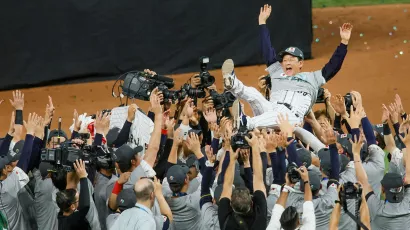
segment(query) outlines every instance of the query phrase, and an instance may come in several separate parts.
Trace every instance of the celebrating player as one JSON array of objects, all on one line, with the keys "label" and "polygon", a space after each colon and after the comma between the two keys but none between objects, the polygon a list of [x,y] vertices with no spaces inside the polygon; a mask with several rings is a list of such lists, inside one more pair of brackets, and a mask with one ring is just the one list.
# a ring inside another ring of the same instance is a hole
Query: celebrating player
[{"label": "celebrating player", "polygon": [[[232,59],[227,59],[222,66],[222,71],[225,88],[238,98],[246,101],[250,104],[255,116],[247,119],[246,124],[248,129],[267,127],[275,128],[278,125],[276,121],[279,113],[288,114],[290,123],[295,124],[302,123],[304,117],[309,111],[316,101],[318,89],[328,81],[334,77],[340,69],[347,53],[347,47],[353,26],[348,23],[344,23],[340,29],[341,43],[338,47],[328,63],[320,70],[312,72],[302,72],[302,68],[304,63],[304,56],[302,51],[296,47],[290,47],[278,54],[279,59],[277,59],[275,51],[271,45],[269,32],[266,26],[266,21],[270,15],[272,6],[266,5],[260,9],[259,21],[261,40],[262,53],[268,67],[266,70],[269,72],[271,80],[271,93],[269,101],[254,88],[245,86],[236,76],[234,70],[234,63]],[[236,105],[233,109],[233,116],[238,118],[240,108]]]}]

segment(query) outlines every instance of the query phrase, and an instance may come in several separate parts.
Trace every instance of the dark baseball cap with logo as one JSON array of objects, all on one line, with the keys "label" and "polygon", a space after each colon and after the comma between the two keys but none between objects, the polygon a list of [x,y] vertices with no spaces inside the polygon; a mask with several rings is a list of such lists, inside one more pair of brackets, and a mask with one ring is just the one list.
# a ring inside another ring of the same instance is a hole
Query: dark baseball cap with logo
[{"label": "dark baseball cap with logo", "polygon": [[391,203],[399,203],[403,200],[404,196],[404,194],[403,179],[401,175],[396,173],[386,173],[383,178],[381,182],[382,185],[384,189],[386,196],[386,200]]},{"label": "dark baseball cap with logo", "polygon": [[298,157],[303,165],[307,168],[311,165],[312,161],[312,159],[311,152],[308,150],[304,148],[297,148],[296,152],[297,152]]},{"label": "dark baseball cap with logo", "polygon": [[302,51],[299,48],[295,47],[289,47],[283,51],[280,52],[279,55],[281,61],[286,54],[287,54],[291,55],[295,57],[297,57],[303,60],[304,59],[304,55]]},{"label": "dark baseball cap with logo", "polygon": [[130,146],[125,144],[118,148],[115,152],[116,161],[122,173],[123,172],[127,172],[131,167],[131,160],[135,159],[135,155],[144,150],[142,146],[138,146],[135,148],[130,147]]},{"label": "dark baseball cap with logo", "polygon": [[137,202],[136,195],[133,188],[126,188],[128,189],[124,189],[118,194],[117,198],[117,202],[119,210],[122,212],[126,210],[134,207]]},{"label": "dark baseball cap with logo", "polygon": [[174,165],[168,169],[167,174],[167,179],[169,184],[176,184],[183,185],[187,176],[187,174],[189,171],[189,167],[185,165]]},{"label": "dark baseball cap with logo", "polygon": [[14,162],[20,159],[21,154],[20,150],[19,153],[16,152],[12,150],[9,150],[7,156],[7,157],[9,161],[8,163]]}]

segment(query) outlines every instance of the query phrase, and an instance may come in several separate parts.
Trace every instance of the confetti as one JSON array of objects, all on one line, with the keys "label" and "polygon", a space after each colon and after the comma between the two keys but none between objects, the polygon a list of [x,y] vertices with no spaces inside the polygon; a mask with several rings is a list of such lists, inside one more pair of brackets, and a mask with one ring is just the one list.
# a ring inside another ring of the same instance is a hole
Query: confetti
[{"label": "confetti", "polygon": [[331,21],[329,21],[329,24],[333,24],[333,22]]},{"label": "confetti", "polygon": [[315,42],[319,42],[320,40],[321,39],[317,38],[316,37]]},{"label": "confetti", "polygon": [[363,37],[365,35],[362,33],[360,33],[360,37]]},{"label": "confetti", "polygon": [[397,27],[395,26],[394,25],[393,30],[397,31]]},{"label": "confetti", "polygon": [[368,20],[371,20],[372,17],[370,16],[368,16]]},{"label": "confetti", "polygon": [[367,42],[364,42],[365,45],[367,45]]},{"label": "confetti", "polygon": [[395,55],[395,58],[398,58],[398,55]]},{"label": "confetti", "polygon": [[404,9],[403,12],[406,13],[407,11],[407,9]]},{"label": "confetti", "polygon": [[404,40],[403,43],[406,44],[407,42],[407,40]]},{"label": "confetti", "polygon": [[334,33],[332,31],[331,35],[334,36]]},{"label": "confetti", "polygon": [[371,48],[369,47],[365,48],[368,50]]},{"label": "confetti", "polygon": [[405,53],[402,51],[400,51],[399,54],[402,55]]},{"label": "confetti", "polygon": [[313,28],[316,29],[319,27],[316,25],[314,25]]},{"label": "confetti", "polygon": [[390,32],[389,35],[392,36],[393,34],[394,33]]}]

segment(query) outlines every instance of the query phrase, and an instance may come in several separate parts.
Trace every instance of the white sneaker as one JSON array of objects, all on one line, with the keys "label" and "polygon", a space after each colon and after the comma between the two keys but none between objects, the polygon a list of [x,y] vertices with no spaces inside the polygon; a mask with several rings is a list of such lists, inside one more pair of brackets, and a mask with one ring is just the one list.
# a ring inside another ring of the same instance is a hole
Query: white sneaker
[{"label": "white sneaker", "polygon": [[234,71],[234,63],[232,59],[226,59],[222,66],[222,72],[224,84],[225,89],[229,90],[233,88],[235,78],[236,78]]}]

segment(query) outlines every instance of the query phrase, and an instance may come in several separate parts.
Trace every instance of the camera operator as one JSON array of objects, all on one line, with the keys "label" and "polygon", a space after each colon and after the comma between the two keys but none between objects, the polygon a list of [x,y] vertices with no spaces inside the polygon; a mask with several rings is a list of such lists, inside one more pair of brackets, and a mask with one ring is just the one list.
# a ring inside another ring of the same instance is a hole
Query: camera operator
[{"label": "camera operator", "polygon": [[229,155],[230,157],[229,165],[226,172],[226,176],[224,180],[223,189],[219,203],[218,214],[219,223],[222,229],[241,229],[245,228],[252,229],[266,229],[267,223],[267,214],[266,189],[263,178],[261,154],[259,146],[259,139],[255,132],[250,132],[251,138],[245,137],[246,140],[252,149],[252,165],[254,170],[253,175],[253,186],[254,192],[252,197],[247,188],[237,187],[232,191],[232,186],[234,178],[235,163],[237,159],[240,150],[239,147],[235,153],[231,148]]},{"label": "camera operator", "polygon": [[[410,168],[406,163],[406,173],[403,185],[403,179],[400,174],[390,173],[385,174],[381,182],[382,190],[385,194],[386,200],[380,200],[379,198],[373,190],[371,185],[367,178],[367,174],[361,160],[360,151],[363,142],[363,138],[361,136],[359,139],[355,138],[355,142],[353,144],[354,162],[358,181],[363,185],[363,190],[368,206],[370,214],[371,229],[400,229],[409,227],[410,218],[410,214],[408,210],[410,209],[410,185]],[[399,129],[404,130],[405,135],[402,140],[406,146],[410,146],[410,137],[409,133],[410,129],[410,120],[405,120]],[[410,154],[406,154],[406,162],[410,162]]]},{"label": "camera operator", "polygon": [[[335,201],[336,204],[331,215],[331,221],[330,219],[329,229],[333,230],[337,230],[340,225],[339,222],[341,218],[342,212],[341,214],[341,209],[343,205],[343,202],[347,202],[351,199],[343,201],[339,191],[344,189],[344,185],[340,185],[338,189],[339,195],[339,200]],[[360,220],[368,229],[370,226],[370,216],[368,206],[363,192],[359,195],[361,195],[362,202],[360,208]],[[350,221],[351,222],[355,225],[348,229],[353,229],[357,228],[357,223],[355,223],[351,218]],[[355,184],[356,190],[356,191],[360,188],[361,184]],[[339,227],[342,229],[346,229],[348,228]],[[350,216],[347,217],[350,218]]]},{"label": "camera operator", "polygon": [[[281,230],[279,229],[290,230],[298,229],[305,230],[309,230],[316,229],[316,224],[315,211],[314,205],[312,201],[312,192],[310,184],[309,175],[307,168],[303,166],[296,170],[300,175],[304,185],[304,192],[303,214],[302,218],[299,218],[299,214],[296,208],[292,206],[288,206],[285,210],[287,199],[289,194],[293,189],[294,184],[291,183],[289,179],[288,174],[286,174],[286,185],[282,187],[282,190],[279,198],[272,211],[272,217],[268,226],[266,230]],[[302,219],[302,224],[299,220]]]},{"label": "camera operator", "polygon": [[87,174],[85,164],[82,160],[75,160],[74,167],[77,175],[80,180],[80,185],[81,187],[79,195],[76,189],[68,189],[58,192],[56,197],[56,201],[60,211],[58,214],[58,230],[78,230],[83,229],[87,230],[90,229],[90,225],[86,218],[86,216],[90,208],[90,196],[89,192]]}]

